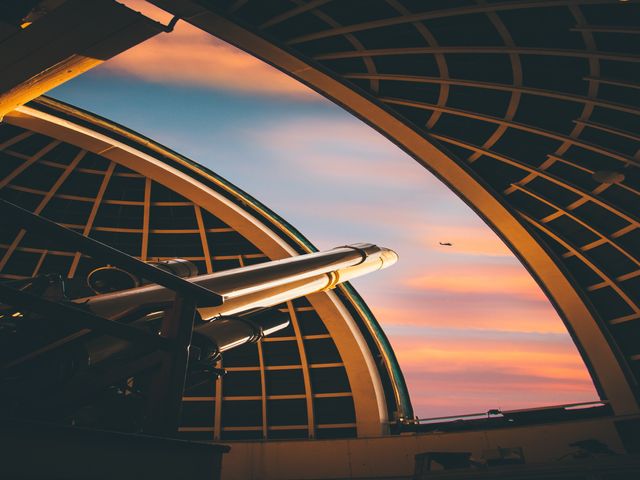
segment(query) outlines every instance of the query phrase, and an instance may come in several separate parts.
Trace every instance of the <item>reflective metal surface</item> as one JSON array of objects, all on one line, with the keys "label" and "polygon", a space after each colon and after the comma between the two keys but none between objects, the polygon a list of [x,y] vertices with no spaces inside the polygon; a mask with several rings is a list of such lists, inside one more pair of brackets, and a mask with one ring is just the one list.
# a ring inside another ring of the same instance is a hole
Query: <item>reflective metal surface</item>
[{"label": "reflective metal surface", "polygon": [[[227,315],[259,308],[266,308],[291,299],[332,288],[340,283],[394,264],[397,260],[397,254],[391,250],[370,244],[356,244],[322,252],[307,254],[299,256],[192,278],[191,281],[221,295],[224,299],[223,305],[212,307],[199,307],[199,312],[203,320],[211,320],[220,315]],[[171,292],[165,288],[157,285],[151,285],[78,300],[84,307],[105,318],[119,319],[128,314],[133,314],[146,306],[156,308],[160,305],[168,305],[173,299]]]}]

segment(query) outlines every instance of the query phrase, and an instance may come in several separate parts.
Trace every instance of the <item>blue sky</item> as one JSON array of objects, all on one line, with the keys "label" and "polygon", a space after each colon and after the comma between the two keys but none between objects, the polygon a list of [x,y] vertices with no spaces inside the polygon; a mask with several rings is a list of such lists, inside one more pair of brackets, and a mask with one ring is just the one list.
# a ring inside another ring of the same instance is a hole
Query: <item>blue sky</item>
[{"label": "blue sky", "polygon": [[[585,369],[563,324],[526,271],[487,226],[459,199],[417,163],[376,132],[336,106],[262,63],[188,26],[179,24],[174,33],[161,35],[50,92],[52,96],[111,119],[141,133],[210,168],[254,196],[288,220],[320,249],[361,241],[384,245],[398,251],[401,261],[392,268],[353,282],[370,306],[390,338],[407,379],[417,416],[425,417],[593,400],[597,398]],[[439,241],[451,241],[454,247],[441,247]]]}]

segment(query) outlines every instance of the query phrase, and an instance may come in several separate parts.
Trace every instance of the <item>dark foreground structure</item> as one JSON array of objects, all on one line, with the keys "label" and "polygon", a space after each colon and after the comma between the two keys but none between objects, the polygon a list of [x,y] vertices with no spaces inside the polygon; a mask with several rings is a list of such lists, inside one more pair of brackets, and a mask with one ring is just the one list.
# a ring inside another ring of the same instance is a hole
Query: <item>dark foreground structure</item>
[{"label": "dark foreground structure", "polygon": [[[408,478],[414,473],[420,478],[586,478],[588,470],[609,479],[637,476],[640,444],[640,169],[640,5],[635,1],[593,0],[508,1],[310,0],[152,0],[155,4],[186,21],[261,58],[325,95],[394,141],[465,200],[505,241],[541,286],[561,316],[580,351],[601,397],[602,403],[514,412],[495,412],[463,418],[416,423],[398,364],[381,330],[359,295],[347,284],[282,303],[250,322],[287,325],[258,341],[229,351],[189,376],[183,393],[178,373],[209,357],[184,354],[191,339],[180,327],[198,305],[213,305],[215,292],[195,290],[178,276],[146,270],[143,262],[165,262],[178,258],[191,262],[203,275],[315,251],[304,237],[265,206],[216,175],[156,143],[107,120],[38,95],[167,28],[111,0],[6,2],[0,23],[0,95],[0,196],[5,200],[0,255],[3,301],[10,306],[1,320],[5,352],[25,307],[69,314],[67,299],[89,297],[87,278],[95,269],[128,261],[118,251],[141,260],[120,269],[177,292],[169,313],[158,319],[173,348],[103,323],[76,312],[70,318],[162,351],[163,371],[145,381],[163,400],[160,411],[182,411],[173,423],[182,439],[230,444],[222,469],[223,478]],[[71,367],[58,361],[55,373],[41,366],[37,383],[3,388],[3,392],[21,393],[21,412],[40,412],[30,421],[66,423],[66,428],[6,421],[3,442],[16,449],[15,433],[47,429],[39,438],[68,437],[106,430],[174,436],[172,421],[140,401],[135,381],[111,379],[111,366],[95,386],[100,405],[86,403],[86,382],[47,402],[42,394]],[[214,475],[224,448],[166,439],[157,452],[194,448],[193,454],[217,457],[203,476]],[[110,252],[66,234],[61,244],[50,235],[34,234],[26,227],[55,230],[55,225],[42,226],[42,217],[118,250]],[[66,409],[71,390],[79,395],[76,410]],[[61,295],[55,276],[65,278],[65,296]],[[157,441],[138,437],[142,451]],[[16,211],[15,204],[38,217]],[[107,444],[115,433],[102,433]]]}]

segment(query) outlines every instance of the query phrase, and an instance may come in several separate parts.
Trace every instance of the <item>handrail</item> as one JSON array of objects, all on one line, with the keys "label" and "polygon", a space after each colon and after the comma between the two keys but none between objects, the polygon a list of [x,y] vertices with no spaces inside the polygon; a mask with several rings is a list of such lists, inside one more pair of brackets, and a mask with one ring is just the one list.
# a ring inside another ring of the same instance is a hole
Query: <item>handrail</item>
[{"label": "handrail", "polygon": [[0,199],[0,211],[6,216],[15,220],[26,229],[38,231],[61,241],[65,242],[65,246],[71,247],[87,253],[153,282],[159,284],[186,296],[193,297],[199,306],[217,306],[223,304],[223,297],[215,292],[171,274],[137,259],[101,242],[73,231],[41,216],[35,214],[3,199]]},{"label": "handrail", "polygon": [[567,409],[572,410],[578,407],[603,406],[608,404],[609,402],[605,400],[599,401],[574,403],[527,408],[528,409],[506,410],[495,409],[485,412],[457,415],[451,415],[438,417],[422,418],[418,418],[415,420],[417,424],[424,424],[433,423],[441,420],[448,421],[454,421],[467,419],[496,418],[507,416],[510,414],[559,409]]}]

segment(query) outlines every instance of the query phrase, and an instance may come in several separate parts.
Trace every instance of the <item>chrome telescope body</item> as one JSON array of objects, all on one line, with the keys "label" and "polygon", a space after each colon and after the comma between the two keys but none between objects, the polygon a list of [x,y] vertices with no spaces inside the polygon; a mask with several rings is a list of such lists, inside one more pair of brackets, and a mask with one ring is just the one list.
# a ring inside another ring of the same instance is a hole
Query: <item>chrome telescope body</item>
[{"label": "chrome telescope body", "polygon": [[[210,274],[184,278],[219,295],[222,300],[220,305],[198,305],[189,348],[186,379],[188,384],[209,381],[218,369],[217,362],[226,351],[251,343],[288,326],[290,316],[271,307],[300,297],[330,289],[345,281],[394,265],[398,256],[391,250],[370,244],[354,244],[333,249]],[[80,330],[62,328],[51,332],[36,350],[31,350],[28,342],[19,345],[0,369],[0,389],[15,393],[5,401],[18,411],[34,407],[30,400],[54,394],[57,399],[54,407],[64,410],[75,396],[74,389],[86,385],[102,384],[105,372],[126,370],[126,365],[140,365],[155,355],[154,348],[86,329]],[[129,325],[155,335],[160,332],[165,318],[174,306],[175,292],[156,283],[74,300],[77,306],[105,319]],[[120,275],[124,270],[110,270],[106,267],[94,280],[95,290],[118,288],[140,281]],[[63,325],[58,322],[50,322],[41,316],[24,316],[19,312],[23,334],[40,334],[43,326]],[[145,390],[149,372],[142,370],[131,375],[134,387]]]},{"label": "chrome telescope body", "polygon": [[[354,244],[322,252],[312,253],[216,273],[198,276],[186,279],[220,295],[224,301],[219,306],[199,306],[198,311],[203,321],[207,322],[223,315],[231,315],[271,306],[313,293],[330,289],[343,282],[393,265],[397,260],[397,254],[389,249],[369,244]],[[96,314],[108,319],[117,320],[133,310],[172,303],[173,293],[164,287],[157,285],[149,285],[77,300],[85,308]]]},{"label": "chrome telescope body", "polygon": [[[250,314],[310,294],[330,289],[343,282],[393,265],[397,260],[397,254],[391,250],[370,244],[354,244],[322,252],[312,253],[211,274],[192,277],[187,280],[198,284],[220,295],[223,299],[222,305],[197,307],[199,320],[194,327],[192,344],[211,360],[225,351],[247,343],[252,343],[269,334],[287,327],[289,320],[287,315],[264,318],[253,321]],[[173,301],[174,293],[166,288],[158,285],[148,285],[77,300],[83,307],[100,316],[115,321],[130,321],[134,325],[142,328],[153,329]],[[88,341],[86,348],[90,364],[96,364],[128,349],[128,342],[105,337]]]}]

